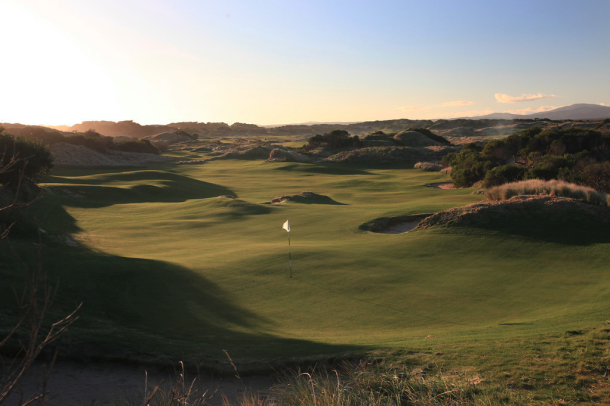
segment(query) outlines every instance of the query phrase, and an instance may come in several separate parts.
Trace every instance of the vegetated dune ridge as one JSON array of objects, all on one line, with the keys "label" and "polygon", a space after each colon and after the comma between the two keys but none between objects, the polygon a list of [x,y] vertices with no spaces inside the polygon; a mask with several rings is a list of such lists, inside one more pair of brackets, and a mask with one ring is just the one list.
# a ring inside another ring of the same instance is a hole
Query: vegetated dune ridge
[{"label": "vegetated dune ridge", "polygon": [[439,160],[446,154],[459,150],[459,147],[447,146],[413,147],[389,146],[387,147],[370,147],[345,151],[340,152],[325,159],[326,162],[335,162],[355,164],[384,165],[399,164],[412,166],[421,161],[432,160]]},{"label": "vegetated dune ridge", "polygon": [[[484,225],[489,226],[496,220],[502,221],[513,220],[517,217],[528,217],[542,219],[549,218],[554,219],[560,223],[564,220],[589,221],[589,222],[610,223],[610,208],[591,205],[572,198],[544,195],[519,195],[503,201],[487,201],[441,211],[422,220],[417,228],[420,230],[437,227],[444,227],[459,226],[463,227]],[[527,223],[520,223],[520,226],[527,226]]]},{"label": "vegetated dune ridge", "polygon": [[135,153],[111,150],[104,153],[95,151],[82,145],[76,145],[65,143],[59,143],[51,145],[50,149],[55,158],[54,165],[58,167],[95,167],[99,168],[122,167],[143,167],[151,163],[155,163],[172,161],[175,159],[166,156],[144,153]]}]

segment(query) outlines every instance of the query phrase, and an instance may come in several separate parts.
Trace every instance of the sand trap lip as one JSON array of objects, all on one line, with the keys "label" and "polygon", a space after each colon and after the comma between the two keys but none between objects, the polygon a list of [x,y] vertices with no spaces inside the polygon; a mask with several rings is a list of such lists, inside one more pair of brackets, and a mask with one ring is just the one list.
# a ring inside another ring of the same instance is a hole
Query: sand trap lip
[{"label": "sand trap lip", "polygon": [[416,228],[419,224],[421,220],[416,221],[400,223],[395,224],[379,232],[383,234],[400,234],[409,232]]},{"label": "sand trap lip", "polygon": [[455,189],[453,183],[449,182],[441,182],[437,183],[433,183],[426,185],[433,188],[442,189]]},{"label": "sand trap lip", "polygon": [[359,229],[363,231],[368,231],[381,234],[401,234],[409,232],[415,229],[422,220],[432,215],[432,213],[428,213],[426,214],[420,214],[391,217],[381,217],[360,225]]}]

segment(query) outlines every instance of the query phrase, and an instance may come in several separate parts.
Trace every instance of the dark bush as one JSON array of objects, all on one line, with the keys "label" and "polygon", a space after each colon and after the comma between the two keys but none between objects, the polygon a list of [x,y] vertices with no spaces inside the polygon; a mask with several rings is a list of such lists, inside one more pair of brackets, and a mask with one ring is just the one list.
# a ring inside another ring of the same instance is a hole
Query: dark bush
[{"label": "dark bush", "polygon": [[468,143],[463,146],[464,151],[465,150],[468,150],[477,152],[481,152],[483,148],[475,143]]},{"label": "dark bush", "polygon": [[24,138],[36,140],[40,141],[43,145],[50,145],[59,142],[63,142],[65,137],[63,134],[57,131],[41,127],[30,126],[26,126],[19,130],[15,135],[20,136]]},{"label": "dark bush", "polygon": [[442,158],[442,162],[444,166],[451,166],[452,170],[450,175],[455,186],[458,187],[467,187],[471,186],[476,182],[483,179],[488,171],[494,167],[494,164],[476,151],[466,150],[461,150],[463,151],[451,153]]},{"label": "dark bush", "polygon": [[53,156],[47,146],[43,145],[40,141],[13,136],[4,132],[4,129],[0,127],[0,165],[4,168],[12,162],[14,162],[8,169],[0,174],[0,184],[5,185],[9,188],[16,188],[22,175],[22,181],[34,181],[40,174],[48,173],[53,166]]},{"label": "dark bush", "polygon": [[[542,155],[525,174],[523,179],[542,179],[546,180],[557,179],[561,168],[572,168],[576,163],[572,156],[568,155],[560,157],[549,155]],[[530,161],[534,161],[534,158],[530,158]]]},{"label": "dark bush", "polygon": [[308,143],[305,147],[306,152],[307,151],[320,147],[327,147],[331,149],[343,149],[353,147],[360,147],[363,145],[358,136],[356,135],[350,137],[349,132],[342,130],[334,130],[323,135],[316,135],[308,139]]},{"label": "dark bush", "polygon": [[160,150],[148,140],[144,139],[137,140],[133,139],[131,140],[123,141],[116,144],[116,149],[126,152],[146,153],[150,153],[160,155]]},{"label": "dark bush", "polygon": [[490,159],[497,163],[504,163],[514,156],[516,151],[512,145],[508,144],[502,140],[493,140],[488,142],[487,142],[482,150],[482,155],[489,159]]},{"label": "dark bush", "polygon": [[514,182],[522,179],[525,172],[524,168],[520,167],[516,165],[505,165],[496,167],[488,171],[485,176],[483,184],[483,187],[488,188],[506,183]]}]

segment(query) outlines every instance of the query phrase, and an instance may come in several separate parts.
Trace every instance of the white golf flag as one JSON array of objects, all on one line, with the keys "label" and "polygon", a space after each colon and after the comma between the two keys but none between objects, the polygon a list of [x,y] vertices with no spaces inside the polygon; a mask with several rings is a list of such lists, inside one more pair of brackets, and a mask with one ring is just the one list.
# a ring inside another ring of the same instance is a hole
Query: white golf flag
[{"label": "white golf flag", "polygon": [[282,228],[284,229],[288,232],[290,232],[290,227],[289,222],[288,220],[284,223]]}]

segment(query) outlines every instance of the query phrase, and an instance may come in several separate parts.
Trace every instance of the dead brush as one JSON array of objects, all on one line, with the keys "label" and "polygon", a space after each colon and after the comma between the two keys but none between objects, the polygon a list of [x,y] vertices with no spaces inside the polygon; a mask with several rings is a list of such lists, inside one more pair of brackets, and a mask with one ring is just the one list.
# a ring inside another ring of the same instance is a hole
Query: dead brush
[{"label": "dead brush", "polygon": [[164,382],[162,381],[150,388],[147,373],[146,376],[144,390],[139,399],[122,399],[112,403],[112,406],[202,406],[209,405],[212,398],[216,395],[217,391],[211,392],[200,388],[198,384],[198,378],[191,379],[187,379],[183,362],[181,360],[180,365],[180,370],[177,375],[177,379],[167,387],[164,387]]},{"label": "dead brush", "polygon": [[[430,376],[410,371],[405,368],[390,368],[383,372],[348,365],[343,375],[337,371],[316,373],[296,373],[274,388],[274,395],[267,399],[261,400],[253,396],[244,397],[234,406],[301,406],[305,405],[324,406],[383,406],[470,405],[477,406],[502,404],[517,405],[527,403],[519,394],[511,394],[504,388],[494,388],[484,391],[480,390],[471,378],[457,374],[445,376],[439,372]],[[231,406],[228,402],[224,406]]]},{"label": "dead brush", "polygon": [[414,165],[415,170],[416,169],[421,169],[425,171],[440,172],[443,168],[443,167],[440,163],[434,162],[419,162]]},{"label": "dead brush", "polygon": [[608,206],[608,195],[602,192],[599,192],[589,187],[573,184],[558,180],[550,180],[548,181],[536,179],[532,179],[523,181],[508,183],[489,189],[486,193],[486,197],[490,200],[507,200],[514,196],[521,195],[549,195],[553,196],[573,198],[590,204],[602,206]]}]

